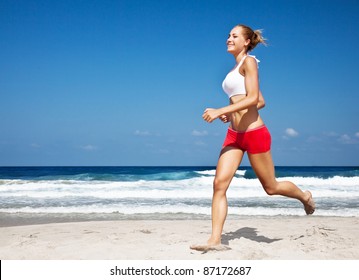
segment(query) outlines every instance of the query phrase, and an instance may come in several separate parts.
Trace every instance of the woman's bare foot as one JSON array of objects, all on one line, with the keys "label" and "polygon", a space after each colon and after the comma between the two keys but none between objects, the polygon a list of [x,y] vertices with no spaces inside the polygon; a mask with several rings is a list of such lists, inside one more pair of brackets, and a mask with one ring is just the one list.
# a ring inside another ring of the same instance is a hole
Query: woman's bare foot
[{"label": "woman's bare foot", "polygon": [[206,252],[209,251],[223,251],[232,249],[228,246],[221,244],[221,239],[213,238],[211,237],[207,242],[207,244],[203,245],[192,245],[191,244],[190,249],[200,251]]},{"label": "woman's bare foot", "polygon": [[304,208],[307,215],[310,215],[314,213],[315,211],[315,203],[312,197],[312,195],[310,191],[305,191],[306,195],[307,193],[307,198],[305,203],[302,204],[304,204]]},{"label": "woman's bare foot", "polygon": [[206,252],[209,251],[223,251],[230,250],[232,249],[228,246],[221,244],[213,245],[207,244],[205,245],[194,245],[190,246],[190,249],[200,251]]}]

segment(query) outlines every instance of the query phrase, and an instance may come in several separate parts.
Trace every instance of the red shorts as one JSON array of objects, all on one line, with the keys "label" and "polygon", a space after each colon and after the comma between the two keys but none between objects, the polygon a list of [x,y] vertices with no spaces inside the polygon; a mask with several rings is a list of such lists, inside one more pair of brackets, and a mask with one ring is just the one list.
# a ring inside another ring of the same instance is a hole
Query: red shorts
[{"label": "red shorts", "polygon": [[269,151],[271,146],[271,136],[266,126],[264,125],[257,128],[251,129],[244,131],[236,131],[231,128],[229,128],[224,142],[223,147],[231,146],[242,150],[252,154],[263,153]]}]

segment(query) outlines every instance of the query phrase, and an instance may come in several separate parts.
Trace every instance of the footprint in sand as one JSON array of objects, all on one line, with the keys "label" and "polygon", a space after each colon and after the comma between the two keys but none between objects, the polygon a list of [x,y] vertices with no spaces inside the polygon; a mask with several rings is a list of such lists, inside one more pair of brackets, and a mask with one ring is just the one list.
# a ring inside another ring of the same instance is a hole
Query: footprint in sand
[{"label": "footprint in sand", "polygon": [[150,234],[153,233],[149,230],[145,229],[143,230],[138,230],[142,233],[146,234]]}]

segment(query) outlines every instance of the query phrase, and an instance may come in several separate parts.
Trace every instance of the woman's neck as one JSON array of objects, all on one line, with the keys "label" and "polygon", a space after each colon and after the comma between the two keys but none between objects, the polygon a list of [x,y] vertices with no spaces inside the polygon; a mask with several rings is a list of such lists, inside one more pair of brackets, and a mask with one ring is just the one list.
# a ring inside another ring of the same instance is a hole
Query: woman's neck
[{"label": "woman's neck", "polygon": [[243,57],[247,56],[247,52],[246,50],[242,50],[239,54],[235,55],[234,56],[237,64],[238,63],[243,59]]}]

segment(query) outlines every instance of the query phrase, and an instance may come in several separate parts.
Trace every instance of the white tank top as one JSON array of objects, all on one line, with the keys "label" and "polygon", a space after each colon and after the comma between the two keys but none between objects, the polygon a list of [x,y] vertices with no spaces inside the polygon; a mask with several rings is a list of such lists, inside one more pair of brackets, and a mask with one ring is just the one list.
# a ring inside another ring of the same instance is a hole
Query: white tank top
[{"label": "white tank top", "polygon": [[[228,96],[230,99],[232,96],[239,95],[245,95],[246,93],[244,76],[239,73],[239,69],[240,67],[243,63],[245,59],[248,55],[245,55],[240,61],[235,67],[235,68],[228,73],[224,80],[222,84],[222,87],[225,92]],[[259,64],[259,60],[254,57],[256,56],[250,56],[255,58],[257,62]]]}]

